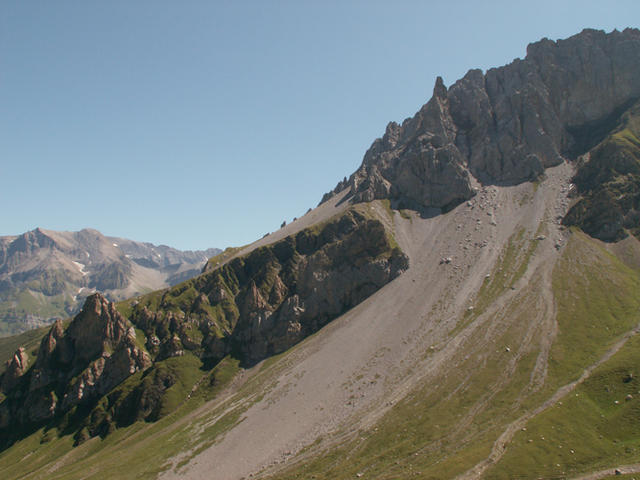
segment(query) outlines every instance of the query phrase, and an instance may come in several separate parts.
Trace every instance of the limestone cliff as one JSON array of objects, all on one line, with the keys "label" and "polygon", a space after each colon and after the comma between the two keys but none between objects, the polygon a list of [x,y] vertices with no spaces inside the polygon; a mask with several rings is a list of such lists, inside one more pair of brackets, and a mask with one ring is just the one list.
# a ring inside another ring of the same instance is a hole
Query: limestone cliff
[{"label": "limestone cliff", "polygon": [[353,209],[342,216],[324,225],[302,231],[270,246],[260,248],[243,257],[237,258],[219,268],[162,293],[145,297],[134,306],[131,318],[147,335],[149,351],[163,358],[179,355],[186,349],[200,352],[205,357],[218,359],[233,351],[238,352],[246,362],[251,363],[288,348],[348,309],[356,305],[391,280],[408,267],[407,257],[393,244],[390,235],[380,221]]},{"label": "limestone cliff", "polygon": [[483,184],[513,184],[536,179],[547,167],[559,164],[565,157],[574,158],[592,148],[608,133],[607,129],[640,95],[640,31],[634,28],[608,34],[601,31],[587,30],[565,40],[553,41],[545,39],[529,45],[525,59],[483,73],[473,69],[448,89],[438,77],[432,98],[411,118],[399,125],[393,122],[389,124],[383,137],[376,140],[365,154],[361,167],[345,182],[341,182],[332,193],[325,195],[325,200],[338,191],[349,188],[354,202],[383,198],[395,200],[401,206],[419,209],[433,207],[446,210],[474,196],[474,179]]}]

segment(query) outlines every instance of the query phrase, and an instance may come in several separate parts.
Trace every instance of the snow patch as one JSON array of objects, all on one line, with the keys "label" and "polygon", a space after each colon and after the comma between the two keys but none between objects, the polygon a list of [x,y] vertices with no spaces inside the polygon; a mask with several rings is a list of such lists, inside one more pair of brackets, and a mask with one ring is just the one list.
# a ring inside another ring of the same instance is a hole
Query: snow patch
[{"label": "snow patch", "polygon": [[76,266],[82,275],[85,276],[89,273],[84,270],[85,269],[85,265],[81,263],[74,261],[73,262]]},{"label": "snow patch", "polygon": [[115,247],[118,247],[118,244],[117,243],[113,243],[111,244]]},{"label": "snow patch", "polygon": [[[82,287],[78,289],[76,295],[72,295],[72,301],[75,302],[77,301],[79,295],[83,289],[83,287]],[[73,262],[76,263],[78,262]]]}]

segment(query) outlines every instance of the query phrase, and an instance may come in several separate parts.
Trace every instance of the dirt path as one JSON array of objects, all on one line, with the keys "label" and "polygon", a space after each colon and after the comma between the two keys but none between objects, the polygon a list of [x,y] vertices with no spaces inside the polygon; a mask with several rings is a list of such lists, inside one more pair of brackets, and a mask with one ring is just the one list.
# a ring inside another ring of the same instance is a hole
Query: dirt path
[{"label": "dirt path", "polygon": [[570,480],[596,480],[619,474],[619,475],[626,474],[640,473],[640,463],[637,464],[625,465],[593,472],[578,477],[574,477]]},{"label": "dirt path", "polygon": [[[628,332],[605,353],[600,359],[585,370],[578,380],[565,385],[559,388],[551,397],[538,407],[526,413],[510,424],[507,427],[494,443],[489,457],[484,460],[463,474],[457,477],[460,480],[479,479],[486,469],[499,461],[506,452],[507,446],[515,434],[525,426],[527,422],[557,403],[564,397],[587,379],[595,369],[607,361],[621,349],[632,336],[640,332],[640,324]],[[602,478],[600,477],[583,477],[586,478]]]}]

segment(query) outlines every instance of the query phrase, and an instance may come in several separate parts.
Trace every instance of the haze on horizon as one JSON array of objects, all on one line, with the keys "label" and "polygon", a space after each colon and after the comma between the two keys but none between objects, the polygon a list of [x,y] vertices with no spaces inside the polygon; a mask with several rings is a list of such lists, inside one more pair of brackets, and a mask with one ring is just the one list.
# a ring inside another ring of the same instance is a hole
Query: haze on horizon
[{"label": "haze on horizon", "polygon": [[470,69],[498,67],[526,54],[526,44],[545,38],[566,38],[588,27],[610,31],[630,27],[629,19],[640,18],[640,3],[630,0],[606,2],[494,2],[491,9],[472,1],[457,2],[456,8],[437,2],[272,2],[55,2],[5,3],[0,11],[0,197],[3,207],[0,235],[18,234],[37,227],[56,230],[99,229],[101,233],[185,249],[234,246],[248,243],[315,206],[325,192],[357,168],[367,148],[391,120],[402,121],[429,99],[437,75],[443,76],[447,87]]}]

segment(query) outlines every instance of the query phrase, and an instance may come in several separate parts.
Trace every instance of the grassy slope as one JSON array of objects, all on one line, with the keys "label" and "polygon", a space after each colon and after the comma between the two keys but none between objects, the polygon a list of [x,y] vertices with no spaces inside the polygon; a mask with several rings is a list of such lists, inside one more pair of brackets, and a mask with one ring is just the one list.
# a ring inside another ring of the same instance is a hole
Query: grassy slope
[{"label": "grassy slope", "polygon": [[[194,423],[178,421],[218,394],[231,380],[238,371],[238,362],[232,359],[225,359],[210,372],[203,372],[199,388],[187,402],[187,396],[196,380],[193,376],[193,356],[187,356],[170,359],[172,369],[186,371],[183,382],[177,384],[166,400],[173,404],[166,407],[179,407],[174,412],[154,423],[137,422],[126,428],[118,429],[103,439],[96,437],[74,448],[72,435],[57,436],[56,430],[41,429],[4,452],[0,453],[0,477],[5,478],[45,478],[49,479],[154,478],[161,471],[167,468],[166,459],[188,446],[198,436],[193,433]],[[229,416],[205,432],[208,437],[214,438],[237,418]],[[128,388],[126,382],[113,390]]]},{"label": "grassy slope", "polygon": [[[557,297],[559,333],[551,352],[548,375],[544,387],[534,392],[529,382],[538,352],[524,349],[511,367],[503,345],[517,345],[523,335],[522,326],[536,302],[536,278],[532,279],[529,290],[510,305],[502,318],[496,317],[493,322],[508,322],[509,326],[479,352],[474,351],[472,341],[461,349],[471,355],[447,376],[417,389],[392,408],[375,427],[358,433],[358,438],[301,459],[300,463],[273,477],[280,479],[308,478],[313,474],[317,478],[348,479],[361,473],[367,478],[386,479],[415,477],[422,478],[453,478],[487,457],[494,441],[506,425],[550,397],[557,387],[579,377],[585,367],[595,362],[614,341],[640,321],[639,308],[640,275],[626,267],[597,243],[580,233],[576,233],[554,273],[554,291]],[[555,468],[526,470],[533,465],[555,465],[555,451],[540,449],[534,453],[511,450],[498,469],[490,471],[491,478],[510,478],[557,474]],[[635,416],[635,426],[619,430],[633,415],[633,403],[627,403],[625,417],[616,417],[616,424],[610,425],[609,433],[624,431],[635,447],[640,440],[640,424]],[[628,366],[621,369],[611,362],[602,367],[618,372],[618,386],[609,393],[612,408],[613,397],[623,400],[627,392],[640,386],[620,385],[621,371],[627,372]],[[608,455],[626,450],[609,438],[608,443],[617,447],[600,450],[588,466],[611,465]],[[509,245],[502,258],[501,269],[517,276],[523,263],[507,261],[511,255]],[[558,417],[580,424],[580,417],[572,415],[572,406],[559,413]],[[600,411],[587,404],[584,415],[599,416]],[[581,432],[566,432],[575,446]],[[635,460],[635,450],[631,450],[623,459]],[[484,288],[485,294],[495,298],[494,289]],[[570,455],[570,442],[566,439],[564,454]],[[523,467],[522,455],[534,455]],[[544,424],[553,432],[553,420]],[[510,245],[520,241],[516,234]],[[635,339],[629,350],[640,341]]]},{"label": "grassy slope", "polygon": [[[623,463],[640,461],[640,390],[640,383],[636,377],[640,372],[640,338],[635,336],[613,357],[594,371],[588,379],[560,403],[529,422],[525,430],[517,435],[500,463],[488,473],[487,478],[534,478],[593,471]],[[554,277],[559,313],[560,335],[553,351],[552,376],[560,383],[576,377],[570,371],[602,354],[614,339],[640,321],[640,276],[609,256],[598,244],[579,237],[556,270]],[[594,253],[608,265],[599,268],[586,262]],[[625,399],[628,394],[633,396],[629,401]]]},{"label": "grassy slope", "polygon": [[616,339],[640,322],[640,299],[638,295],[640,288],[640,277],[637,272],[627,267],[596,241],[590,239],[582,233],[576,233],[573,238],[572,243],[554,271],[553,286],[558,306],[559,335],[552,351],[550,366],[551,378],[559,386],[577,378],[586,364],[593,363],[594,358],[599,358]]},{"label": "grassy slope", "polygon": [[[495,479],[552,477],[594,471],[640,460],[640,399],[638,394],[640,383],[635,375],[640,364],[640,339],[636,335],[615,356],[595,371],[591,377],[559,403],[528,423],[525,430],[518,433],[501,461],[485,477]],[[625,400],[627,395],[633,396],[630,400]],[[633,378],[629,380],[629,374],[633,374]]]},{"label": "grassy slope", "polygon": [[46,295],[39,291],[35,291],[25,287],[12,293],[11,298],[5,301],[0,301],[0,336],[16,335],[29,327],[24,320],[29,314],[39,318],[40,325],[46,323],[45,319],[54,318],[66,318],[69,311],[73,306],[72,292],[78,291],[76,287],[73,288],[69,287],[67,292],[50,296]]}]

